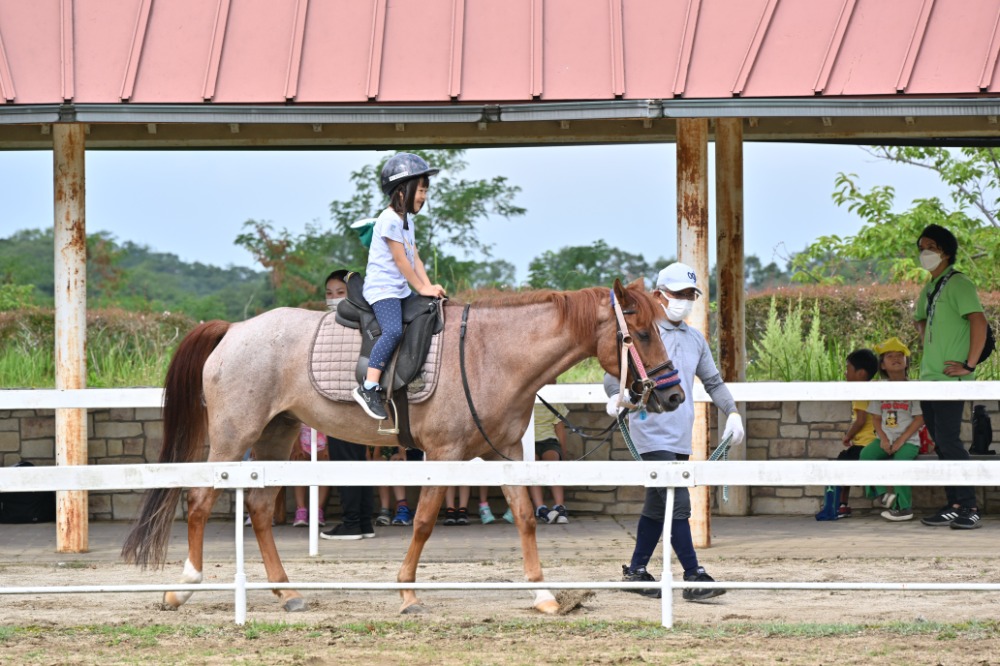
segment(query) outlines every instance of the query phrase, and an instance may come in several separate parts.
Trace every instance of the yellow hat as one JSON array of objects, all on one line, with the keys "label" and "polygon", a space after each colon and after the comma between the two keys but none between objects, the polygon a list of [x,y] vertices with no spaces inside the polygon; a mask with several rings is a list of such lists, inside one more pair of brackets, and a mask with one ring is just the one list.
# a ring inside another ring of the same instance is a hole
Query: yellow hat
[{"label": "yellow hat", "polygon": [[875,346],[875,352],[880,355],[883,355],[890,352],[900,352],[904,354],[904,356],[909,357],[911,352],[905,344],[896,337],[892,337]]}]

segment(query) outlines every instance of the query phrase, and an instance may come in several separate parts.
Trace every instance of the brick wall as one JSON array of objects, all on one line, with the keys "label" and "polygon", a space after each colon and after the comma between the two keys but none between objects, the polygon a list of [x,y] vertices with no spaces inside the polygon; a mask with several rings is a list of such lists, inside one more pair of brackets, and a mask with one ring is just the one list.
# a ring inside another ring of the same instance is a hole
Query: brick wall
[{"label": "brick wall", "polygon": [[[851,416],[850,402],[748,403],[746,452],[748,460],[834,459],[842,448],[840,440]],[[88,412],[88,463],[93,464],[131,464],[157,461],[162,441],[162,423],[159,409],[109,409]],[[54,413],[50,410],[0,410],[0,460],[5,467],[26,459],[36,465],[52,465],[54,458]],[[643,503],[643,487],[566,487],[566,503],[571,513],[622,515],[637,515]],[[819,486],[751,488],[751,514],[813,514],[818,510],[824,489]],[[91,520],[126,520],[134,517],[142,493],[93,491],[88,495]],[[584,443],[578,435],[569,434],[566,455],[571,460],[599,446],[587,459],[595,462],[632,459],[618,432],[609,445],[593,441]],[[573,409],[568,417],[576,425],[596,431],[610,423],[601,406],[583,406]],[[914,505],[920,509],[936,508],[945,503],[943,491],[937,488],[915,488]],[[979,489],[984,511],[1000,506],[1000,488]],[[1000,417],[997,400],[985,403],[993,421],[995,450],[1000,449]],[[231,516],[233,512],[233,492],[223,492],[212,515]],[[489,499],[497,517],[507,508],[499,488],[491,488]],[[852,489],[852,504],[857,510],[869,506],[858,489]],[[339,513],[337,494],[333,492],[326,511],[333,517]],[[968,406],[962,436],[967,445],[972,441]],[[415,506],[420,488],[406,489],[411,506]],[[294,510],[293,492],[286,492],[286,511]],[[473,490],[470,511],[474,515],[479,491]],[[715,502],[719,502],[720,489],[715,489]],[[545,491],[545,502],[551,502],[549,492]],[[183,501],[177,517],[183,517]]]}]

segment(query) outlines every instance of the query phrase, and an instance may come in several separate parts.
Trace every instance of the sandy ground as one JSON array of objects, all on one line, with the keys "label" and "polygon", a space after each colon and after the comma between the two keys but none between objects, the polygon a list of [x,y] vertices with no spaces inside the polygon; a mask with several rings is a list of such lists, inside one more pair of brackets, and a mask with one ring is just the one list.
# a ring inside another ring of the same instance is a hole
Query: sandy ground
[{"label": "sandy ground", "polygon": [[[731,664],[789,663],[894,664],[1000,664],[1000,592],[773,590],[734,590],[708,603],[687,603],[674,591],[674,631],[660,628],[660,602],[616,589],[564,594],[566,615],[545,617],[532,610],[528,591],[421,591],[426,613],[400,616],[398,592],[309,590],[307,613],[282,612],[270,591],[250,591],[247,626],[235,627],[231,592],[200,592],[177,612],[161,611],[159,593],[0,596],[0,664],[103,664],[152,663],[385,664],[406,662],[445,664],[632,663]],[[700,551],[701,561],[718,581],[791,581],[980,583],[1000,581],[1000,521],[972,533],[882,523],[876,518],[859,518],[821,526],[802,518],[780,520],[730,519],[714,522],[713,547]],[[32,548],[30,541],[48,537],[31,531],[14,546],[6,525],[0,560],[0,586],[125,584],[166,584],[178,580],[184,554],[182,532],[171,547],[171,559],[164,571],[143,571],[121,564],[113,555],[123,528],[101,528],[88,554],[69,556]],[[515,528],[471,525],[465,528],[437,528],[418,573],[418,581],[523,581]],[[339,580],[393,582],[408,536],[403,528],[388,528],[366,542],[321,542],[320,557],[304,555],[305,531],[277,528],[290,580],[301,582]],[[630,524],[606,519],[538,529],[546,579],[554,581],[615,581],[631,549]],[[231,527],[220,525],[209,550],[204,582],[232,582]],[[263,569],[251,537],[247,543],[247,574],[250,581],[263,580]],[[659,575],[658,560],[650,568]]]}]

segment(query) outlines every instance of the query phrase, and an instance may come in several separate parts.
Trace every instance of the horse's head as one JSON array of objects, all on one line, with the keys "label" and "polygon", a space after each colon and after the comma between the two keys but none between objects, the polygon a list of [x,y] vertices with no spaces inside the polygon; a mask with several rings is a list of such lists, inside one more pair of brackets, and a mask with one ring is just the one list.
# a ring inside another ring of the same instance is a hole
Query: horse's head
[{"label": "horse's head", "polygon": [[603,368],[612,375],[620,378],[624,361],[626,376],[625,386],[636,396],[642,396],[647,410],[653,412],[667,412],[675,410],[686,399],[673,364],[668,357],[658,331],[657,322],[663,315],[652,295],[646,291],[641,278],[624,287],[617,278],[608,296],[607,305],[610,316],[610,330],[617,332],[614,336],[602,335],[598,343],[598,358]]}]

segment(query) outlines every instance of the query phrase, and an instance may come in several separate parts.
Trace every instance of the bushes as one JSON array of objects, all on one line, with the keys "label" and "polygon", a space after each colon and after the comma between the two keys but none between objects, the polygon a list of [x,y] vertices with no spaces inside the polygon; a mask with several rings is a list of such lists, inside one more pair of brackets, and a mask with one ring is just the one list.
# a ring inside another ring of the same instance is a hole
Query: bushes
[{"label": "bushes", "polygon": [[[185,315],[167,313],[157,314],[138,313],[115,309],[89,311],[87,318],[87,387],[162,386],[167,365],[178,343],[198,323]],[[55,386],[54,339],[55,313],[50,309],[31,308],[23,310],[0,312],[0,388],[20,387],[43,388]]]}]

